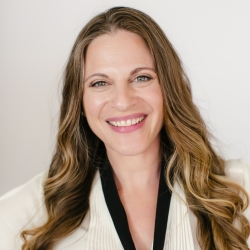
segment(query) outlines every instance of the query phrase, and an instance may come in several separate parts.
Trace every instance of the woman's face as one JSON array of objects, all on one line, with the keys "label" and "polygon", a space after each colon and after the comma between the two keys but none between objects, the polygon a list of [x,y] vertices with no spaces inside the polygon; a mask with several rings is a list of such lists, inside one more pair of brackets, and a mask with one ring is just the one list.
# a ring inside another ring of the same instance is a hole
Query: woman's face
[{"label": "woman's face", "polygon": [[114,33],[102,35],[91,42],[86,52],[84,70],[84,84],[83,105],[85,114],[90,127],[92,130],[104,143],[108,153],[116,153],[120,155],[136,155],[149,152],[154,147],[159,147],[160,141],[160,137],[159,133],[163,124],[163,99],[161,90],[155,70],[151,54],[147,46],[143,40],[139,35],[123,30],[119,30]]}]

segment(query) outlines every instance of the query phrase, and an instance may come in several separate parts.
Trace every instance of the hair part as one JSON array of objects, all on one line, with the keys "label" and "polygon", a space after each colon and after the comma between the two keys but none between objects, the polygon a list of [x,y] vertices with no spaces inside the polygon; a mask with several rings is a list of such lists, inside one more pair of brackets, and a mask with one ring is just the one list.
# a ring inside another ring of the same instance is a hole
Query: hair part
[{"label": "hair part", "polygon": [[[56,149],[44,187],[45,204],[48,212],[48,219],[45,224],[37,228],[23,231],[22,236],[25,242],[22,249],[52,249],[59,240],[70,234],[80,226],[89,208],[89,197],[93,178],[105,154],[105,148],[103,143],[90,129],[85,117],[81,115],[82,107],[84,68],[84,56],[89,44],[96,38],[104,34],[113,33],[120,29],[135,33],[142,37],[149,48],[153,59],[155,68],[162,90],[164,101],[164,124],[161,134],[163,157],[168,161],[166,180],[172,190],[175,181],[179,181],[183,187],[188,205],[198,219],[197,236],[201,248],[206,250],[217,249],[248,249],[246,241],[250,232],[249,222],[242,214],[248,204],[248,197],[246,191],[241,187],[225,178],[224,167],[224,161],[215,153],[210,144],[208,131],[197,108],[193,103],[189,81],[183,69],[182,64],[176,52],[162,30],[151,17],[140,11],[125,7],[115,7],[94,17],[82,30],[78,36],[70,55],[68,63],[65,70],[59,126]],[[238,229],[232,224],[235,220],[239,221],[240,228]]]}]

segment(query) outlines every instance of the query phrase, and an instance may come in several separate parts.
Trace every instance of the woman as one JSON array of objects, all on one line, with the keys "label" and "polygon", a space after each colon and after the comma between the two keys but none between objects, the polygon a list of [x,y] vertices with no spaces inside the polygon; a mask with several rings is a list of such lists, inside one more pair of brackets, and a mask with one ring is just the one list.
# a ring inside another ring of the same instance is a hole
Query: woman
[{"label": "woman", "polygon": [[224,162],[214,151],[209,142],[209,134],[197,108],[193,103],[188,80],[184,72],[177,54],[159,26],[147,15],[131,8],[117,7],[95,17],[83,28],[76,41],[70,56],[66,69],[56,150],[48,173],[37,176],[27,184],[5,195],[0,203],[1,221],[0,232],[3,249],[48,249],[216,249],[248,249],[247,242],[250,230],[249,221],[248,195],[243,186],[249,191],[250,172],[247,166],[239,161]]}]

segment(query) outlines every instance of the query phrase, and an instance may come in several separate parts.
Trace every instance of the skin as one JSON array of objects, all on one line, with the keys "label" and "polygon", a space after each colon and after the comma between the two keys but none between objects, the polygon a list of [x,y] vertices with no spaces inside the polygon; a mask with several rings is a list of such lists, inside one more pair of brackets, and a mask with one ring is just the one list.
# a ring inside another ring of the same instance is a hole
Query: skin
[{"label": "skin", "polygon": [[[88,123],[95,134],[104,142],[109,160],[113,170],[116,184],[120,198],[127,215],[130,230],[136,249],[151,249],[153,239],[156,207],[160,172],[160,133],[163,123],[163,99],[160,85],[154,67],[152,56],[147,46],[141,37],[136,34],[127,31],[119,30],[114,33],[102,35],[90,43],[86,53],[84,71],[85,75],[84,82],[83,107]],[[129,122],[141,116],[142,121],[136,125],[128,126],[114,127],[110,122],[115,122],[128,121]]]}]

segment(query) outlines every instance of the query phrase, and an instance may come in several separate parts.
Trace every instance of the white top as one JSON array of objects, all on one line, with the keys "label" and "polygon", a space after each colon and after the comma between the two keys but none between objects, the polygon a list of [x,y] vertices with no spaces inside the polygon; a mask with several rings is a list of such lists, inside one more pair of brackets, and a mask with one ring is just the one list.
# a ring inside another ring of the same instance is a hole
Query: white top
[{"label": "white top", "polygon": [[[43,183],[47,175],[47,171],[35,177],[27,183],[7,193],[0,198],[0,250],[13,250],[20,249],[23,243],[20,237],[20,232],[25,229],[30,229],[39,226],[46,222],[47,218],[47,212],[44,205],[43,188]],[[90,208],[80,227],[71,234],[62,240],[55,246],[55,250],[63,249],[68,250],[122,250],[123,248],[106,204],[102,188],[99,172],[97,172],[93,182],[90,197]],[[179,196],[172,194],[165,240],[164,250],[200,250],[196,237],[196,218],[193,213],[189,210],[185,203],[185,196],[180,186],[177,183],[174,187]],[[226,162],[226,175],[245,188],[250,194],[250,167],[240,160],[235,160]],[[244,213],[250,221],[250,206]],[[248,239],[248,244],[250,247],[250,239]]]}]

